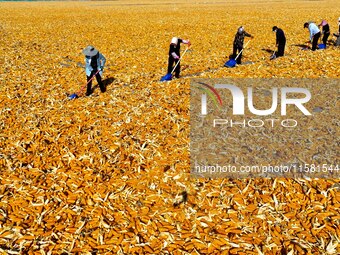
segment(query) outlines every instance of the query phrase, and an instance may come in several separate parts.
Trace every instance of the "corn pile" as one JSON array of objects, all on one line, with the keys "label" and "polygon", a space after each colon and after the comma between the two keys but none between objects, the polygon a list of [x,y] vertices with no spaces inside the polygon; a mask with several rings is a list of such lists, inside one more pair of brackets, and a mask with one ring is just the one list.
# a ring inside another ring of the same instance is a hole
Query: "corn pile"
[{"label": "corn pile", "polygon": [[[120,0],[109,2],[37,2],[0,3],[1,56],[0,93],[0,254],[286,254],[340,254],[340,179],[195,179],[190,176],[189,127],[190,78],[248,77],[252,78],[289,77],[310,78],[324,77],[337,78],[340,74],[339,48],[331,46],[327,50],[314,52],[302,51],[300,45],[309,39],[309,33],[303,29],[303,23],[313,19],[318,24],[323,19],[328,20],[333,34],[340,11],[338,1],[317,2],[235,1],[229,3],[209,1],[154,1]],[[86,81],[82,51],[89,44],[94,46],[108,59],[103,78],[109,81],[107,92],[101,93],[97,86],[92,96],[68,101],[68,95],[77,91]],[[160,84],[159,79],[166,74],[168,46],[173,35],[192,40],[192,48],[183,59],[181,78]],[[254,38],[244,53],[243,61],[254,63],[229,69],[222,67],[231,52],[234,35],[241,24]],[[287,37],[286,57],[271,61],[265,49],[275,50],[275,36],[270,29],[275,25],[283,29]],[[329,130],[321,130],[335,140],[321,142],[320,152],[324,151],[329,141],[334,147],[338,145],[339,121],[334,119]],[[331,109],[340,109],[336,103],[339,87],[329,88]],[[285,152],[285,157],[290,158],[303,148],[294,143]],[[338,153],[327,159],[331,161],[340,159]]]}]

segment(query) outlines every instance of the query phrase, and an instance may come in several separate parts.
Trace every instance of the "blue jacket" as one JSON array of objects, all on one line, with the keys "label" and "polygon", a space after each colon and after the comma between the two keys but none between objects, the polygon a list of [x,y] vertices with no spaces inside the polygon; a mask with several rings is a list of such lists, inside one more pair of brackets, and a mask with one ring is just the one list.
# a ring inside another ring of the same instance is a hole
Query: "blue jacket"
[{"label": "blue jacket", "polygon": [[[99,74],[102,76],[103,70],[104,67],[106,62],[106,58],[100,53],[98,53],[99,55],[97,59],[97,70],[100,70]],[[86,75],[89,76],[90,76],[93,69],[91,65],[91,58],[85,58],[85,67]]]}]

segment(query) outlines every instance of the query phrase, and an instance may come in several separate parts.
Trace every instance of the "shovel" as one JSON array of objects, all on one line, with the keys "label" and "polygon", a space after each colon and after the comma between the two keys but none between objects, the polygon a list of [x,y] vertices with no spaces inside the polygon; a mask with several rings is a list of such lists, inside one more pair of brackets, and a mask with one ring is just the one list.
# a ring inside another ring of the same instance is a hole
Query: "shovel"
[{"label": "shovel", "polygon": [[224,65],[226,67],[232,68],[236,66],[237,62],[236,61],[239,56],[243,51],[251,40],[250,39],[238,54],[235,59],[231,59],[227,61]]},{"label": "shovel", "polygon": [[324,44],[318,44],[318,48],[321,49],[326,49],[326,45]]},{"label": "shovel", "polygon": [[171,73],[166,74],[165,76],[161,77],[160,81],[162,82],[164,81],[168,81],[172,80],[172,74],[175,70],[178,64],[180,63],[181,59],[182,59],[189,48],[190,47],[187,47],[182,55],[182,56],[177,62],[175,66],[171,72]]},{"label": "shovel", "polygon": [[270,58],[270,60],[273,60],[277,58],[276,56],[276,52],[275,50],[273,54]]},{"label": "shovel", "polygon": [[80,93],[84,90],[84,89],[94,78],[100,71],[101,70],[98,70],[85,85],[81,87],[81,89],[76,93],[71,94],[69,97],[70,101],[71,100],[78,98]]}]

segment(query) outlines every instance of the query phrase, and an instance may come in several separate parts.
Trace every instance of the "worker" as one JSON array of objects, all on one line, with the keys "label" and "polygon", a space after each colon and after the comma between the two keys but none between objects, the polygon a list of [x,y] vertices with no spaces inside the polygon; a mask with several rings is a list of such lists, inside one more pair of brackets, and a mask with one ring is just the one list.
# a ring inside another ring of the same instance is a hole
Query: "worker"
[{"label": "worker", "polygon": [[322,32],[323,38],[322,36],[322,41],[326,48],[326,46],[328,37],[330,36],[330,28],[328,22],[326,20],[322,20],[322,21],[319,25],[319,27],[322,27]]},{"label": "worker", "polygon": [[168,68],[168,74],[171,74],[173,70],[173,66],[174,64],[176,65],[175,72],[175,77],[178,78],[180,77],[180,43],[187,44],[189,48],[191,44],[189,40],[184,40],[180,38],[174,37],[173,37],[171,41],[169,49]]},{"label": "worker", "polygon": [[232,58],[235,59],[238,53],[239,55],[236,60],[237,64],[241,64],[242,60],[242,55],[244,40],[245,37],[248,37],[253,38],[253,36],[246,32],[243,26],[239,27],[235,35],[234,41],[233,44],[233,53]]},{"label": "worker", "polygon": [[308,29],[310,33],[310,41],[312,44],[312,51],[314,51],[316,50],[318,45],[318,41],[321,35],[320,30],[317,25],[313,22],[308,23],[307,21],[305,24],[304,22],[304,28],[308,28]]},{"label": "worker", "polygon": [[96,49],[93,46],[89,45],[82,51],[85,56],[85,68],[87,79],[87,87],[86,96],[88,96],[92,94],[92,80],[93,76],[95,76],[101,91],[105,93],[106,89],[102,80],[102,76],[106,60],[104,56]]},{"label": "worker", "polygon": [[276,26],[275,25],[272,29],[272,31],[276,33],[276,39],[277,53],[275,55],[276,57],[280,57],[284,56],[285,47],[286,43],[286,38],[284,32],[281,28],[279,28]]}]

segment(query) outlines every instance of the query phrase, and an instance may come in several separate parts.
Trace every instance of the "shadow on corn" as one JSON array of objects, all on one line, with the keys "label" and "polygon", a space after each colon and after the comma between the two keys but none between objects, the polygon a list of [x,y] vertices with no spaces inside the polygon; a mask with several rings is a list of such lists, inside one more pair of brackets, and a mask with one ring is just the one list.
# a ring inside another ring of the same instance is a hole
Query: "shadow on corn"
[{"label": "shadow on corn", "polygon": [[[104,78],[103,83],[105,88],[107,89],[108,86],[113,83],[115,79],[112,77],[110,77],[105,79]],[[97,83],[93,88],[93,91],[97,89],[99,86]]]}]

